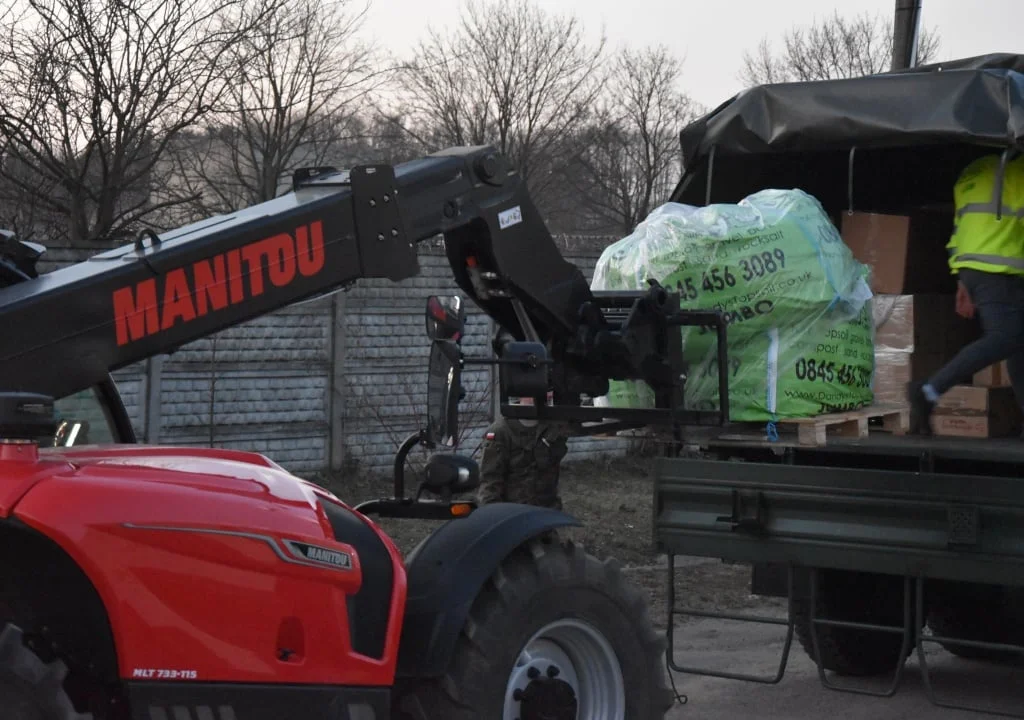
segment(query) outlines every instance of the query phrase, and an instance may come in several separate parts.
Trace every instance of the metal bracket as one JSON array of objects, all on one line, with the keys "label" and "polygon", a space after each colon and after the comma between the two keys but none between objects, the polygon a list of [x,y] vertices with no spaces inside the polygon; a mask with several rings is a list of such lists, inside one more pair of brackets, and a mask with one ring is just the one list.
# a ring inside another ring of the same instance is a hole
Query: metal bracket
[{"label": "metal bracket", "polygon": [[[339,173],[338,169],[332,166],[316,166],[299,168],[293,172],[292,183],[292,190],[296,191],[306,185],[314,183],[322,183],[330,185],[343,185],[348,184],[348,178],[343,174]],[[335,177],[333,181],[324,182],[324,177],[340,176],[340,178]]]},{"label": "metal bracket", "polygon": [[759,491],[752,491],[732,490],[732,516],[719,516],[715,521],[730,525],[733,530],[741,530],[751,532],[762,532],[765,528],[765,509],[763,493]]},{"label": "metal bracket", "polygon": [[364,277],[376,277],[399,281],[418,274],[418,258],[413,244],[409,241],[400,210],[394,170],[391,165],[366,165],[353,167],[350,171],[354,218],[361,263]]}]

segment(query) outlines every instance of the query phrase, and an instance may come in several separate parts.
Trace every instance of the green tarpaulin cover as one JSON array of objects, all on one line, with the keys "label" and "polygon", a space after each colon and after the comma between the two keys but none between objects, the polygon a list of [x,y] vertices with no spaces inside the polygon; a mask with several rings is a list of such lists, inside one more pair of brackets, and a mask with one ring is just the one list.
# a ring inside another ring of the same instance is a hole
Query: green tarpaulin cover
[{"label": "green tarpaulin cover", "polygon": [[[857,262],[817,199],[799,190],[762,190],[735,204],[720,204],[701,207],[670,203],[658,207],[628,236],[605,249],[596,266],[592,287],[596,290],[633,290],[646,288],[649,277],[680,293],[683,308],[722,310],[728,323],[730,419],[734,421],[771,421],[857,408],[871,403],[874,362],[874,331],[867,266]],[[687,409],[718,409],[717,337],[712,329],[683,327],[684,356],[689,366],[685,402]],[[653,394],[644,382],[613,382],[609,395],[597,404],[619,407],[653,407]]]}]

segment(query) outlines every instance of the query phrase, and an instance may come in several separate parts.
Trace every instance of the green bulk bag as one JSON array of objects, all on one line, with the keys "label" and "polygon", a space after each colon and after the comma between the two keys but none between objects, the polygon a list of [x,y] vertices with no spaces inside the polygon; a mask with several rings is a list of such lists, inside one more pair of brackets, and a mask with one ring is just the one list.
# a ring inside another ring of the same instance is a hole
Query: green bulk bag
[{"label": "green bulk bag", "polygon": [[[598,261],[592,284],[594,290],[635,290],[645,288],[649,277],[680,293],[683,308],[721,310],[728,324],[730,420],[742,422],[758,422],[809,416],[862,407],[873,401],[874,337],[867,266],[857,262],[818,201],[803,191],[770,189],[753,194],[737,204],[718,204],[705,207],[668,203],[657,208],[630,235],[606,248]],[[719,407],[716,335],[712,329],[683,327],[683,355],[689,367],[685,399],[687,409],[715,410]],[[618,407],[654,407],[653,391],[641,381],[616,382],[597,404]]]}]

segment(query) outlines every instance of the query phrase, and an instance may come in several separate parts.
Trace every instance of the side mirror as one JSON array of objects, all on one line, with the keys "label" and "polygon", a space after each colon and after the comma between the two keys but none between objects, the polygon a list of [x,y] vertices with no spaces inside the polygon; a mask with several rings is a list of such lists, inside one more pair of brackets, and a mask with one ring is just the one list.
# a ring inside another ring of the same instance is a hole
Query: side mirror
[{"label": "side mirror", "polygon": [[458,435],[458,404],[461,397],[461,350],[454,341],[436,340],[431,344],[427,385],[427,401],[428,433],[432,441],[446,445],[454,445]]},{"label": "side mirror", "polygon": [[464,456],[451,454],[436,454],[431,456],[426,467],[421,488],[440,494],[458,494],[472,491],[478,487],[480,482],[479,466],[472,458]]},{"label": "side mirror", "polygon": [[426,307],[426,330],[428,337],[433,340],[453,341],[457,342],[461,340],[464,330],[466,313],[464,301],[458,295],[448,296],[441,296],[433,295],[428,297]]},{"label": "side mirror", "polygon": [[509,396],[532,397],[544,397],[547,393],[549,384],[548,359],[544,344],[531,342],[510,342],[504,346],[503,363],[500,368],[500,382],[504,392]]}]

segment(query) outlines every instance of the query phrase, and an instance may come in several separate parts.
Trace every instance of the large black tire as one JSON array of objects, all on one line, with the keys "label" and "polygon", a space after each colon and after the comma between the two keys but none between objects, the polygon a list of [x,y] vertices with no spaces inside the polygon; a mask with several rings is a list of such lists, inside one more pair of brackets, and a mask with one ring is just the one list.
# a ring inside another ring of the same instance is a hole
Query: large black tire
[{"label": "large black tire", "polygon": [[[832,570],[819,570],[816,616],[821,619],[857,622],[898,627],[904,625],[903,579],[871,573],[860,573]],[[839,675],[862,677],[892,674],[913,650],[912,635],[904,657],[899,657],[904,635],[893,633],[831,626],[818,624],[815,629],[824,668]],[[811,632],[810,570],[794,569],[796,574],[792,611],[796,634],[803,649],[812,660],[817,660]]]},{"label": "large black tire", "polygon": [[[531,541],[508,557],[481,590],[472,607],[446,675],[440,681],[420,680],[396,689],[396,717],[405,720],[531,720],[537,718],[577,718],[567,680],[572,681],[573,664],[562,662],[552,681],[545,669],[556,650],[536,644],[539,675],[531,676],[525,666],[516,667],[522,652],[537,632],[555,622],[582,623],[603,638],[614,659],[598,677],[599,691],[621,686],[624,708],[600,710],[592,709],[579,715],[590,720],[661,720],[672,706],[675,695],[666,686],[664,642],[653,629],[644,597],[625,582],[614,560],[600,561],[569,542],[549,538]],[[506,710],[506,697],[517,687],[524,692],[514,710]],[[582,710],[589,697],[587,687],[577,682]]]},{"label": "large black tire", "polygon": [[[927,623],[934,634],[938,636],[995,643],[1022,644],[1022,635],[1018,593],[996,586],[950,584],[938,586],[929,604]],[[947,651],[961,658],[1002,663],[1019,663],[1023,658],[1018,652],[971,647],[955,643],[938,643]]]},{"label": "large black tire", "polygon": [[91,720],[92,716],[76,712],[63,686],[67,671],[66,666],[59,661],[44,663],[39,656],[24,644],[22,630],[8,623],[0,631],[0,711],[4,720]]}]

